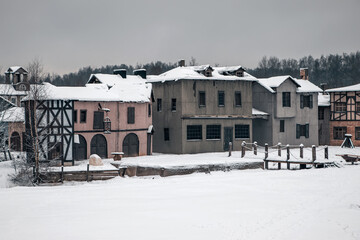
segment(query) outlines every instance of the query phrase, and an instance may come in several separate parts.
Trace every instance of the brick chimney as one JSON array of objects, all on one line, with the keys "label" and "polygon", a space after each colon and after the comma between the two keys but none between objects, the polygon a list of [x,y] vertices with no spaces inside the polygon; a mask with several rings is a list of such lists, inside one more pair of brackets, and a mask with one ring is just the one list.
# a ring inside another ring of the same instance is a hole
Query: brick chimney
[{"label": "brick chimney", "polygon": [[178,64],[180,68],[181,67],[185,67],[185,61],[186,60],[183,59],[179,60]]},{"label": "brick chimney", "polygon": [[127,74],[127,70],[125,69],[114,69],[113,72],[114,75],[119,75],[123,78],[126,78]]},{"label": "brick chimney", "polygon": [[135,70],[133,71],[134,75],[137,75],[144,79],[146,79],[146,69],[137,69],[139,70]]},{"label": "brick chimney", "polygon": [[309,80],[308,72],[308,68],[300,68],[300,78],[303,80]]}]

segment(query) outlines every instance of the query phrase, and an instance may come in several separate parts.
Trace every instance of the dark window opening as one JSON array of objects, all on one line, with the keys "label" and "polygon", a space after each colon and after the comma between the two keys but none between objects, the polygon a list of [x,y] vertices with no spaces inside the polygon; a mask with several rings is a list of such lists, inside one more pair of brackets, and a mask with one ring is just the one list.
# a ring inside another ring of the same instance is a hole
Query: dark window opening
[{"label": "dark window opening", "polygon": [[345,135],[347,131],[347,127],[334,127],[333,130],[333,138],[336,140],[343,140],[345,137]]},{"label": "dark window opening", "polygon": [[169,128],[164,128],[164,141],[169,141],[170,140],[169,133]]},{"label": "dark window opening", "polygon": [[304,107],[313,108],[313,96],[311,95],[300,95],[300,108],[306,108]]},{"label": "dark window opening", "polygon": [[218,106],[221,107],[225,106],[225,95],[224,91],[218,91]]},{"label": "dark window opening", "polygon": [[280,132],[285,132],[285,120],[280,120]]},{"label": "dark window opening", "polygon": [[130,124],[134,124],[135,122],[135,108],[133,107],[128,107],[127,110],[127,123]]},{"label": "dark window opening", "polygon": [[187,140],[202,140],[202,125],[188,125],[187,128]]},{"label": "dark window opening", "polygon": [[346,103],[338,102],[340,103],[335,103],[334,109],[335,107],[335,112],[346,112]]},{"label": "dark window opening", "polygon": [[199,107],[204,107],[206,106],[206,102],[205,93],[204,91],[200,91],[199,94]]},{"label": "dark window opening", "polygon": [[242,103],[241,98],[241,92],[235,92],[235,106],[237,107],[241,107]]},{"label": "dark window opening", "polygon": [[162,100],[163,99],[159,98],[157,100],[157,111],[160,112],[162,111]]},{"label": "dark window opening", "polygon": [[360,140],[360,127],[355,127],[355,140]]},{"label": "dark window opening", "polygon": [[77,110],[74,110],[73,113],[73,117],[74,123],[77,123]]},{"label": "dark window opening", "polygon": [[318,120],[324,120],[324,108],[319,108],[318,111]]},{"label": "dark window opening", "polygon": [[282,101],[283,107],[291,107],[291,93],[289,92],[283,92],[282,95]]},{"label": "dark window opening", "polygon": [[302,136],[306,137],[304,138],[309,138],[309,124],[302,125],[300,124],[296,124],[296,138],[298,139]]},{"label": "dark window opening", "polygon": [[356,112],[360,113],[360,102],[356,102]]},{"label": "dark window opening", "polygon": [[172,98],[171,103],[171,111],[175,112],[176,110],[176,99],[174,98]]},{"label": "dark window opening", "polygon": [[104,129],[104,112],[100,111],[95,111],[94,114],[94,116],[93,129]]},{"label": "dark window opening", "polygon": [[152,111],[151,107],[152,108],[151,104],[148,104],[148,117],[151,117],[151,109]]},{"label": "dark window opening", "polygon": [[250,138],[249,125],[235,125],[235,137],[236,139],[245,138]]},{"label": "dark window opening", "polygon": [[206,128],[206,139],[221,139],[221,125],[207,125]]},{"label": "dark window opening", "polygon": [[80,110],[80,123],[86,123],[86,120],[87,110]]}]

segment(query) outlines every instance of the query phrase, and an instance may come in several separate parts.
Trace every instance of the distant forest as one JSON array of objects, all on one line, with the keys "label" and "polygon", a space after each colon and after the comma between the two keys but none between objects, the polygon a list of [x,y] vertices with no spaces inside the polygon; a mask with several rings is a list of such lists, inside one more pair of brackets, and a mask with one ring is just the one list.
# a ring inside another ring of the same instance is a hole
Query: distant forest
[{"label": "distant forest", "polygon": [[[263,57],[255,69],[250,69],[244,66],[248,73],[258,78],[262,78],[283,75],[290,75],[299,79],[299,68],[309,68],[309,80],[318,86],[322,83],[326,83],[328,88],[340,87],[360,83],[360,50],[355,53],[323,56],[316,59],[311,56],[304,57],[298,60],[294,59],[280,59],[276,57]],[[82,68],[77,72],[66,74],[62,76],[55,74],[43,74],[43,80],[58,86],[83,86],[88,80],[92,73],[112,73],[114,69],[127,69],[128,74],[132,74],[134,69],[145,68],[148,75],[157,75],[165,72],[173,68],[177,67],[177,63],[166,63],[158,61],[145,64],[139,64],[135,66],[123,64],[119,65],[109,65],[98,68],[86,67]],[[192,57],[187,65],[198,65],[195,58]],[[0,75],[0,82],[4,82],[4,76]]]}]

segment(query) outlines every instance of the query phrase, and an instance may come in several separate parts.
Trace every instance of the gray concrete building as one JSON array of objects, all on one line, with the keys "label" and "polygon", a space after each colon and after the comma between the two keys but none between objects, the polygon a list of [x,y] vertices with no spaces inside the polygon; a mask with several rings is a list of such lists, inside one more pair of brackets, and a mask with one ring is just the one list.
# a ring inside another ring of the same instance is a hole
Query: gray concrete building
[{"label": "gray concrete building", "polygon": [[252,83],[257,80],[250,75],[240,66],[215,68],[208,65],[200,66],[185,67],[182,61],[180,66],[158,76],[150,76],[148,82],[152,82],[153,114],[154,136],[153,151],[164,153],[196,153],[205,152],[228,151],[230,142],[232,142],[232,150],[240,150],[242,140],[249,142],[253,141],[252,132]]},{"label": "gray concrete building", "polygon": [[318,132],[318,93],[322,91],[321,89],[312,83],[305,77],[301,80],[293,78],[290,76],[280,76],[263,79],[258,79],[258,81],[253,83],[253,107],[269,114],[268,119],[254,119],[253,124],[253,139],[261,145],[267,143],[271,146],[278,143],[294,145],[304,144],[305,146],[318,145],[319,141]]},{"label": "gray concrete building", "polygon": [[319,130],[318,128],[319,134],[319,145],[329,145],[330,143],[330,95],[329,95],[325,93],[320,93],[318,97],[318,118]]}]

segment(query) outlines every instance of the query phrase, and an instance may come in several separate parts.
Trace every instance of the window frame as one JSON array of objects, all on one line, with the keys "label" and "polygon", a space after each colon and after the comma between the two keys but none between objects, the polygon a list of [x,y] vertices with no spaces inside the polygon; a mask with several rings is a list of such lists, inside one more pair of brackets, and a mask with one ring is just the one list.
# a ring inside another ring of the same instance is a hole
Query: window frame
[{"label": "window frame", "polygon": [[164,141],[170,141],[170,135],[169,128],[164,128]]},{"label": "window frame", "polygon": [[334,111],[339,113],[343,113],[347,111],[347,104],[344,102],[335,102],[334,105]]},{"label": "window frame", "polygon": [[88,110],[82,109],[80,111],[80,123],[86,123],[87,119],[87,111]]},{"label": "window frame", "polygon": [[199,99],[198,101],[199,107],[206,107],[206,92],[204,91],[199,91]]},{"label": "window frame", "polygon": [[177,102],[176,104],[176,98],[172,98],[171,101],[171,110],[172,112],[176,112],[176,110],[177,104],[176,106]]},{"label": "window frame", "polygon": [[360,140],[360,127],[355,127],[355,140]]},{"label": "window frame", "polygon": [[135,124],[135,107],[127,107],[127,124]]},{"label": "window frame", "polygon": [[307,124],[296,124],[296,139],[300,139],[302,137],[309,138],[309,134],[310,130],[309,131],[310,126],[309,123],[305,123]]},{"label": "window frame", "polygon": [[[333,129],[333,139],[336,140],[344,140],[345,136],[345,135],[347,132],[347,127],[345,126],[334,126]],[[342,135],[342,137],[339,136]]]},{"label": "window frame", "polygon": [[209,124],[211,125],[206,125],[206,140],[221,140],[221,125],[219,124]]},{"label": "window frame", "polygon": [[[102,111],[94,111],[93,118],[93,129],[96,130],[103,130],[104,128],[104,112]],[[98,122],[99,121],[101,122]]]},{"label": "window frame", "polygon": [[282,119],[280,121],[280,130],[279,128],[280,132],[283,132],[281,133],[285,132],[285,121],[286,120]]},{"label": "window frame", "polygon": [[291,107],[291,92],[282,92],[282,107]]},{"label": "window frame", "polygon": [[78,110],[76,109],[74,110],[73,111],[73,122],[76,123],[78,122]]},{"label": "window frame", "polygon": [[[250,125],[248,124],[235,124],[235,139],[249,139],[250,137]],[[245,130],[246,135],[241,135],[244,134],[243,130]],[[243,128],[244,128],[246,129],[242,129]]]},{"label": "window frame", "polygon": [[225,92],[223,91],[218,91],[218,107],[225,107]]},{"label": "window frame", "polygon": [[162,98],[157,98],[157,110],[158,112],[162,112]]},{"label": "window frame", "polygon": [[235,107],[242,107],[242,100],[241,91],[235,91],[234,96],[234,101]]},{"label": "window frame", "polygon": [[189,141],[201,141],[203,138],[202,129],[202,125],[187,125],[187,135],[186,139]]}]

